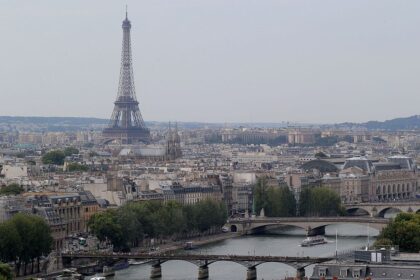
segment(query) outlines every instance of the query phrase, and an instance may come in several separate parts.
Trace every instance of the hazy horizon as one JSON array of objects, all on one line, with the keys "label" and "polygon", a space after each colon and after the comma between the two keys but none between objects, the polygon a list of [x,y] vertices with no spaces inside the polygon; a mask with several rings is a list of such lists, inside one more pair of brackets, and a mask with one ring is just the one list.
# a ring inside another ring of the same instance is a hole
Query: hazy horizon
[{"label": "hazy horizon", "polygon": [[132,48],[136,90],[143,116],[146,121],[166,121],[224,123],[327,123],[379,121],[419,114],[420,82],[416,75],[420,69],[420,18],[417,14],[420,2],[410,1],[279,1],[275,0],[259,1],[189,1],[185,0],[165,1],[116,1],[106,0],[59,2],[50,0],[30,1],[12,1],[0,0],[0,14],[2,41],[0,45],[0,77],[1,115],[17,116],[74,117],[93,117],[107,119],[111,115],[118,85],[122,34],[121,23],[125,15],[125,4],[128,3],[128,16],[132,23]]}]

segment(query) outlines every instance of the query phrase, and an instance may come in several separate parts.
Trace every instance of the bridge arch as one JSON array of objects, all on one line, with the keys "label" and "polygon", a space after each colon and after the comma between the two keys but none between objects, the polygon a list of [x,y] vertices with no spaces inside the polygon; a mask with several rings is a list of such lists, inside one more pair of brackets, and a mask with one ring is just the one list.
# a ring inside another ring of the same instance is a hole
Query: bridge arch
[{"label": "bridge arch", "polygon": [[182,259],[181,258],[179,259],[163,260],[158,260],[154,261],[154,263],[163,264],[170,262],[176,261],[180,261],[189,263],[194,265],[198,267],[200,266],[200,262],[198,261]]},{"label": "bridge arch", "polygon": [[351,215],[352,214],[354,214],[358,212],[360,213],[364,213],[364,215],[352,215],[354,216],[371,216],[373,215],[372,212],[367,209],[363,207],[359,207],[355,206],[356,207],[351,207],[346,209],[346,213]]},{"label": "bridge arch", "polygon": [[279,264],[279,263],[295,269],[298,267],[303,268],[304,268],[308,266],[315,264],[311,262],[310,262],[303,264],[296,265],[298,264],[291,262],[281,262],[267,261],[265,262],[260,262],[254,265],[254,267],[257,267],[265,264],[269,264],[271,263],[275,264]]},{"label": "bridge arch", "polygon": [[290,227],[300,229],[304,231],[313,230],[314,230],[320,227],[317,227],[319,226],[312,228],[305,225],[298,225],[294,223],[289,223],[286,222],[282,223],[270,223],[258,225],[257,225],[251,228],[254,233],[257,232],[265,231],[267,229],[274,229],[282,227]]},{"label": "bridge arch", "polygon": [[403,212],[403,210],[398,207],[389,206],[384,208],[379,211],[378,210],[377,216],[383,218],[384,218],[386,214],[389,210],[393,210],[397,212],[398,213]]},{"label": "bridge arch", "polygon": [[238,229],[237,225],[234,224],[230,226],[230,231],[233,232],[237,232],[238,230]]}]

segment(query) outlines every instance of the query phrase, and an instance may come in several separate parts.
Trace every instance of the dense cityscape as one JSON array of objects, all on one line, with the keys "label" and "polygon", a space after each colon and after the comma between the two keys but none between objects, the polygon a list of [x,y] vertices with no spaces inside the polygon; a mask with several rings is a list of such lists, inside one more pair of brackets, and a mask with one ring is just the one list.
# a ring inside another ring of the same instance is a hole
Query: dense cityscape
[{"label": "dense cityscape", "polygon": [[403,117],[382,122],[322,124],[290,122],[266,123],[242,123],[160,122],[143,119],[134,83],[132,58],[137,51],[131,47],[131,23],[127,10],[122,23],[122,47],[119,83],[113,110],[109,119],[65,117],[0,117],[0,280],[19,279],[243,279],[312,279],[420,279],[420,178],[418,164],[420,160],[420,116]]}]

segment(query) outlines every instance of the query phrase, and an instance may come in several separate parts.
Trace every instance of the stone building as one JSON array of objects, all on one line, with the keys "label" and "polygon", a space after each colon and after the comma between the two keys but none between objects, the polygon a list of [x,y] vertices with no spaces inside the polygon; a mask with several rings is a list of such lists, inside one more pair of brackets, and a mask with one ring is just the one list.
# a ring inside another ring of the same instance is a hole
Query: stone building
[{"label": "stone building", "polygon": [[170,186],[164,186],[162,189],[163,196],[165,202],[170,201],[176,201],[183,205],[190,205],[207,199],[211,199],[217,201],[222,201],[222,194],[221,187],[217,185],[204,186],[200,185],[189,185],[184,187],[179,183],[175,182]]},{"label": "stone building", "polygon": [[311,168],[316,169],[320,172],[322,186],[327,187],[335,191],[340,197],[343,203],[360,203],[364,202],[408,200],[414,199],[418,188],[418,172],[415,164],[412,158],[401,155],[389,157],[386,161],[379,162],[375,162],[365,157],[357,157],[349,158],[345,161],[341,170],[334,170],[330,169],[329,172],[323,172],[319,170],[327,166],[320,160],[315,160],[305,163],[302,167],[310,166]]},{"label": "stone building", "polygon": [[51,208],[60,218],[65,228],[65,236],[74,235],[79,233],[83,231],[82,213],[81,209],[82,205],[81,198],[79,194],[69,193],[63,193],[59,194],[53,193],[44,193],[36,194],[26,193],[26,205],[31,208],[38,207],[44,207]]},{"label": "stone building", "polygon": [[410,157],[402,156],[391,156],[386,163],[379,163],[375,165],[375,171],[372,176],[370,194],[371,201],[386,201],[407,200],[414,199],[418,186],[418,171],[413,161]]},{"label": "stone building", "polygon": [[89,220],[93,215],[99,211],[99,205],[96,199],[91,192],[87,191],[83,191],[78,193],[80,197],[81,201],[81,219],[82,223],[81,227],[83,231],[87,232],[88,230],[88,224]]},{"label": "stone building", "polygon": [[20,212],[24,210],[24,204],[23,197],[19,196],[0,196],[0,223],[10,219],[13,215]]}]

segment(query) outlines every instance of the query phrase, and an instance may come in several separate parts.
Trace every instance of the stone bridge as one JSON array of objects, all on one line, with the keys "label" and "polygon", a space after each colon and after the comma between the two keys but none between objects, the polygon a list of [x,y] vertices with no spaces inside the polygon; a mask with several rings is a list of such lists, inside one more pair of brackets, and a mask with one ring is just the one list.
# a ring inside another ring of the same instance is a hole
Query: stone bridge
[{"label": "stone bridge", "polygon": [[335,217],[278,217],[280,218],[270,217],[242,218],[230,219],[226,225],[232,232],[240,232],[244,234],[251,234],[268,228],[272,228],[282,226],[291,226],[300,228],[306,230],[308,235],[321,235],[325,234],[325,226],[333,224],[360,224],[367,225],[378,230],[382,230],[388,223],[390,219],[358,216],[359,217],[340,216]]},{"label": "stone bridge", "polygon": [[346,211],[350,214],[355,212],[358,210],[360,210],[368,215],[372,217],[384,217],[384,216],[388,210],[393,209],[402,212],[420,213],[420,201],[416,200],[417,201],[411,201],[389,202],[379,202],[365,203],[349,204],[345,204]]},{"label": "stone bridge", "polygon": [[298,257],[276,256],[261,256],[239,255],[222,255],[180,254],[153,254],[113,253],[84,252],[82,253],[62,253],[63,263],[70,263],[74,259],[80,259],[109,260],[134,259],[139,260],[152,261],[151,279],[161,279],[162,275],[162,271],[161,264],[168,261],[175,260],[183,260],[197,265],[199,269],[198,274],[198,279],[209,279],[209,265],[216,262],[225,261],[239,263],[247,268],[247,280],[257,280],[257,274],[256,267],[264,263],[274,262],[277,263],[283,263],[296,268],[297,272],[296,279],[304,279],[305,273],[305,267],[313,264],[320,263],[332,260],[334,257]]}]

